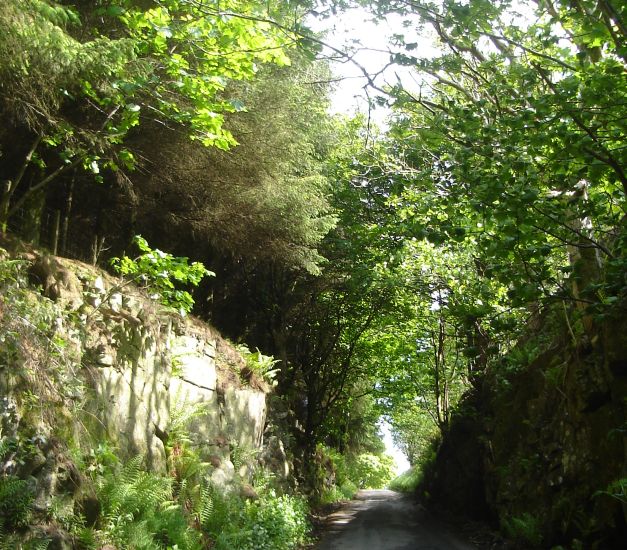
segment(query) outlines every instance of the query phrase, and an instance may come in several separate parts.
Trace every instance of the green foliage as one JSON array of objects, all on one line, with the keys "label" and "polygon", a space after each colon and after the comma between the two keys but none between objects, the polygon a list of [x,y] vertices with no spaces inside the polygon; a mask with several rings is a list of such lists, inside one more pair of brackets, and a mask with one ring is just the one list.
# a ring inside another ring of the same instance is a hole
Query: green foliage
[{"label": "green foliage", "polygon": [[532,548],[538,548],[541,546],[543,537],[540,528],[541,523],[539,519],[531,514],[526,513],[518,517],[502,518],[502,528],[506,535]]},{"label": "green foliage", "polygon": [[260,497],[255,501],[245,500],[233,493],[226,494],[205,480],[202,485],[202,496],[199,508],[199,520],[203,530],[207,532],[215,543],[215,548],[221,550],[287,550],[295,548],[306,542],[309,529],[306,503],[300,498],[286,495],[278,496],[273,490],[261,491]]},{"label": "green foliage", "polygon": [[[47,144],[54,147],[62,144],[62,153],[69,159],[81,149],[76,147],[81,137],[70,121],[62,117],[58,111],[63,102],[80,92],[81,86],[88,86],[96,95],[96,90],[104,92],[107,88],[106,79],[118,78],[124,73],[126,65],[134,59],[133,44],[129,39],[116,40],[100,37],[83,43],[72,36],[72,30],[80,24],[80,19],[74,7],[60,5],[43,0],[29,0],[23,1],[7,0],[0,9],[0,60],[0,72],[3,77],[2,99],[10,101],[11,115],[23,115],[31,127],[48,133],[46,137]],[[113,91],[109,82],[108,90]]]},{"label": "green foliage", "polygon": [[[23,389],[16,394],[16,404],[24,418],[25,425],[47,419],[61,433],[71,421],[65,414],[59,415],[70,402],[73,407],[79,406],[84,392],[84,385],[76,373],[79,359],[75,351],[66,344],[66,332],[75,328],[74,319],[64,317],[60,307],[32,290],[29,285],[27,261],[7,259],[0,248],[0,368],[5,369]],[[26,448],[27,440],[32,434],[28,434],[20,443],[23,452]]]},{"label": "green foliage", "polygon": [[[307,507],[303,499],[286,495],[277,496],[272,490],[257,500],[244,502],[235,497],[222,497],[226,499],[219,505],[221,510],[229,509],[228,520],[217,529],[215,525],[208,531],[216,537],[215,549],[220,550],[288,550],[296,548],[306,542],[309,529],[307,518]],[[226,515],[222,510],[222,518]]]},{"label": "green foliage", "polygon": [[[188,125],[192,130],[192,137],[201,141],[205,145],[227,149],[236,143],[231,134],[222,127],[223,113],[235,110],[232,103],[220,100],[219,95],[229,80],[249,79],[255,75],[257,63],[269,63],[286,64],[290,62],[285,50],[290,40],[290,33],[260,19],[280,13],[279,6],[271,3],[265,7],[274,14],[264,13],[264,8],[255,2],[226,1],[219,4],[180,2],[176,0],[161,1],[158,6],[145,10],[133,1],[121,0],[117,3],[120,8],[113,13],[125,26],[142,57],[155,59],[155,76],[159,76],[151,92],[160,111],[176,121]],[[181,101],[166,100],[168,96],[180,97]]]},{"label": "green foliage", "polygon": [[200,502],[198,506],[198,521],[203,528],[211,531],[212,521],[219,524],[225,522],[227,518],[223,516],[220,521],[218,517],[219,512],[216,508],[216,493],[211,484],[204,479],[200,486]]},{"label": "green foliage", "polygon": [[421,395],[410,402],[408,398],[403,407],[396,403],[391,405],[389,420],[392,427],[393,440],[400,450],[404,452],[411,464],[419,466],[429,459],[433,445],[433,441],[437,439],[440,430],[433,418],[429,413],[431,405],[423,401],[423,396]]},{"label": "green foliage", "polygon": [[[529,4],[526,18],[511,16],[514,8],[507,3],[476,2],[463,8],[452,2],[436,7],[423,2],[413,3],[405,9],[433,28],[440,41],[440,54],[428,60],[410,52],[402,62],[415,67],[416,77],[433,84],[429,93],[418,97],[399,86],[394,92],[398,117],[390,136],[395,148],[401,145],[407,185],[394,202],[402,224],[409,234],[446,248],[450,242],[469,242],[482,274],[505,285],[512,305],[519,306],[554,295],[588,299],[595,303],[603,300],[605,282],[599,282],[602,257],[610,261],[619,251],[611,234],[619,225],[624,210],[626,185],[624,156],[616,148],[625,135],[625,83],[619,68],[624,51],[616,37],[613,21],[589,10],[572,10],[567,2]],[[384,12],[387,4],[377,3]]]},{"label": "green foliage", "polygon": [[[0,222],[56,176],[81,167],[97,181],[108,170],[132,170],[136,158],[126,144],[131,129],[141,143],[143,122],[153,119],[215,151],[175,143],[167,160],[160,139],[149,156],[159,160],[151,186],[166,185],[165,170],[187,175],[167,189],[183,212],[176,222],[233,266],[241,295],[226,283],[220,296],[237,295],[235,302],[252,304],[251,341],[282,359],[280,372],[272,356],[243,349],[248,369],[289,393],[305,432],[300,445],[313,456],[320,440],[344,452],[319,465],[318,480],[333,472],[336,478],[325,494],[330,498],[349,495],[357,486],[380,485],[390,472],[366,425],[382,413],[390,416],[396,439],[417,467],[431,457],[430,438],[449,427],[450,413],[463,391],[491,369],[502,382],[534,361],[544,349],[541,339],[514,346],[516,330],[550,300],[567,300],[583,315],[606,315],[625,293],[625,148],[624,12],[601,1],[522,2],[528,13],[521,19],[510,2],[367,2],[380,18],[390,13],[403,18],[406,35],[417,26],[431,25],[441,44],[440,55],[421,58],[414,37],[397,34],[391,60],[412,69],[422,84],[419,95],[398,84],[388,90],[396,114],[385,137],[362,120],[331,122],[325,117],[327,68],[294,56],[294,68],[286,54],[298,37],[287,28],[288,15],[302,15],[301,2],[131,0],[65,5],[45,0],[7,0],[0,8],[0,109],[10,125],[0,132],[3,189]],[[187,425],[194,412],[175,417],[170,429],[171,479],[145,477],[133,462],[121,468],[107,458],[97,468],[105,513],[99,533],[123,546],[141,547],[184,540],[184,521],[198,520],[222,547],[278,547],[301,536],[296,503],[269,493],[253,503],[221,495],[204,482],[202,462],[190,447]],[[29,302],[19,289],[24,277],[17,263],[0,267],[2,339],[0,364],[25,377],[52,381],[20,395],[20,404],[30,416],[45,414],[45,397],[72,381],[61,367],[63,342],[54,331],[55,310],[43,301]],[[164,304],[189,312],[194,302],[182,285],[195,285],[209,273],[202,265],[155,250],[137,236],[140,257],[114,259],[116,270],[149,286]],[[514,536],[537,545],[537,518],[525,515],[504,522]],[[561,387],[563,372],[553,364],[543,373],[552,384]],[[6,145],[21,132],[29,139],[5,156]],[[606,492],[623,500],[622,479]],[[413,485],[419,468],[397,483]],[[247,458],[240,448],[233,450],[236,465]],[[28,363],[29,349],[46,350]],[[291,520],[285,523],[273,515],[278,508]],[[280,68],[258,70],[258,63],[273,63]],[[181,213],[165,204],[163,217]],[[224,155],[238,140],[242,147]]]},{"label": "green foliage", "polygon": [[50,544],[50,539],[30,539],[25,541],[20,537],[16,535],[3,535],[0,531],[0,550],[47,550]]},{"label": "green foliage", "polygon": [[96,478],[98,499],[101,505],[101,511],[94,537],[104,543],[109,542],[123,548],[152,549],[175,546],[182,550],[200,549],[200,534],[191,528],[181,506],[173,501],[172,486],[173,479],[147,472],[142,469],[143,456],[137,456],[125,464],[105,469],[104,474]]},{"label": "green foliage", "polygon": [[334,484],[322,488],[319,495],[314,502],[318,505],[326,505],[353,499],[359,490],[359,487],[352,481],[348,480],[339,485]]},{"label": "green foliage", "polygon": [[[124,144],[129,131],[148,119],[185,128],[189,136],[203,145],[227,150],[237,143],[232,134],[224,128],[224,114],[237,110],[239,101],[223,98],[224,91],[230,82],[252,79],[262,63],[289,64],[288,52],[296,39],[287,26],[272,22],[297,13],[277,2],[229,1],[213,4],[163,0],[155,7],[131,0],[119,0],[95,7],[85,3],[65,7],[50,0],[8,0],[0,8],[0,107],[14,128],[31,133],[29,147],[15,166],[0,166],[10,180],[0,196],[0,223],[4,229],[8,220],[23,207],[27,199],[70,170],[81,168],[97,182],[104,182],[104,171],[134,170],[136,157]],[[2,146],[7,142],[6,136],[0,135]]]},{"label": "green foliage", "polygon": [[612,498],[617,500],[623,504],[627,504],[627,478],[623,477],[623,478],[618,479],[609,484],[606,490],[595,493],[595,496],[602,495],[606,495]]},{"label": "green foliage", "polygon": [[323,505],[336,503],[351,499],[354,495],[347,496],[339,487],[335,485],[330,485],[332,486],[323,488],[319,498],[319,504]]},{"label": "green foliage", "polygon": [[353,463],[349,465],[349,477],[361,488],[375,489],[385,487],[393,476],[393,458],[387,455],[360,454],[355,459]]},{"label": "green foliage", "polygon": [[275,367],[280,361],[275,359],[270,355],[265,355],[257,348],[255,352],[251,352],[249,348],[243,344],[235,345],[235,349],[241,354],[245,361],[248,368],[259,377],[273,386],[277,385],[276,377],[280,370],[281,369]]},{"label": "green foliage", "polygon": [[230,455],[231,461],[235,467],[236,471],[241,467],[245,465],[254,463],[254,459],[255,459],[259,452],[257,449],[248,448],[235,442],[230,445],[231,450]]},{"label": "green foliage", "polygon": [[170,421],[166,427],[167,439],[164,443],[166,450],[168,472],[175,482],[174,489],[178,502],[185,503],[186,506],[196,518],[203,513],[205,477],[209,469],[210,465],[202,460],[192,438],[193,422],[205,416],[208,411],[206,403],[200,402],[192,404],[183,402],[178,392],[172,400],[170,408]]},{"label": "green foliage", "polygon": [[319,479],[318,483],[321,488],[319,500],[323,504],[349,499],[353,497],[359,489],[379,489],[385,487],[393,477],[394,462],[392,458],[382,452],[378,454],[366,453],[351,453],[343,454],[333,449],[322,446],[318,446],[318,460],[320,464]]},{"label": "green foliage", "polygon": [[[306,505],[298,498],[273,494],[267,481],[259,485],[260,499],[254,502],[247,502],[236,494],[224,495],[206,481],[210,465],[201,461],[194,447],[190,433],[190,423],[206,413],[206,405],[181,406],[175,397],[170,424],[166,427],[169,474],[164,476],[144,470],[141,455],[121,465],[114,449],[105,442],[94,444],[88,454],[76,462],[93,481],[101,511],[93,527],[86,526],[61,497],[52,499],[48,519],[66,530],[85,548],[99,548],[108,544],[123,548],[149,549],[176,548],[183,550],[204,548],[212,538],[220,548],[291,549],[304,542],[309,528],[306,519]],[[3,259],[0,263],[0,284],[2,288],[0,315],[5,345],[1,352],[6,366],[29,377],[39,369],[38,358],[26,353],[31,338],[43,354],[62,346],[55,334],[59,312],[50,301],[28,290],[24,264]],[[44,540],[27,540],[13,531],[28,525],[31,517],[32,488],[29,482],[10,476],[0,477],[0,548],[40,548],[48,543]],[[36,384],[20,394],[18,405],[7,399],[2,401],[2,425],[17,426],[18,416],[24,422],[24,413],[33,414],[38,421],[45,412],[42,407],[48,403],[45,391],[38,392]],[[14,461],[19,467],[28,457],[35,444],[18,433],[18,437],[0,437],[0,461]],[[149,249],[142,249],[145,254],[154,254],[153,260],[166,260],[169,268],[184,270],[188,264]],[[237,465],[250,460],[251,454],[244,449],[235,448],[232,457]],[[51,367],[44,380],[56,380],[56,375],[69,374],[59,363],[58,373]],[[272,366],[272,359],[254,355],[256,364]],[[68,383],[56,394],[63,396],[76,385]],[[201,277],[200,270],[184,280]]]},{"label": "green foliage", "polygon": [[0,477],[0,534],[6,530],[13,530],[28,525],[32,503],[34,496],[32,486],[25,480],[10,475]]},{"label": "green foliage", "polygon": [[[421,487],[424,481],[429,479],[433,472],[441,439],[443,435],[437,428],[431,419],[426,416],[424,412],[414,406],[405,411],[396,411],[391,418],[393,438],[398,446],[404,450],[411,464],[410,468],[391,481],[389,485],[390,489],[407,493],[416,493]],[[423,492],[423,496],[428,496],[427,492]]]},{"label": "green foliage", "polygon": [[206,547],[208,536],[215,548],[226,550],[287,550],[295,548],[306,541],[309,528],[307,521],[307,507],[302,499],[285,495],[278,497],[273,490],[260,488],[260,498],[254,501],[245,500],[234,492],[227,493],[211,484],[207,477],[208,465],[200,463],[199,469],[194,468],[199,462],[193,451],[181,452],[181,444],[188,438],[184,435],[175,441],[170,438],[169,444],[170,452],[178,452],[175,467],[167,477],[145,471],[142,467],[142,457],[138,456],[123,465],[113,457],[105,444],[91,459],[92,465],[88,468],[94,478],[101,507],[100,517],[94,529],[77,529],[76,534],[88,548],[109,543],[123,548],[152,549],[163,548],[198,549]]},{"label": "green foliage", "polygon": [[155,292],[156,296],[162,304],[178,309],[182,314],[190,312],[194,304],[194,300],[189,292],[176,288],[176,284],[197,286],[204,276],[215,276],[214,272],[207,270],[201,262],[188,263],[188,259],[184,257],[175,257],[158,249],[152,249],[144,238],[138,235],[134,237],[133,242],[139,249],[142,254],[134,259],[124,256],[120,258],[112,258],[111,264],[116,272],[146,286],[150,290]]},{"label": "green foliage", "polygon": [[[205,412],[205,407],[178,408],[174,413],[167,444],[171,461],[169,477],[159,476],[142,470],[142,456],[134,458],[123,466],[111,458],[111,453],[102,447],[95,462],[104,461],[103,466],[89,468],[96,473],[97,493],[103,509],[92,539],[111,543],[126,548],[158,548],[176,545],[180,550],[201,548],[203,537],[208,535],[215,543],[215,548],[227,550],[264,549],[270,550],[295,548],[305,541],[309,528],[306,518],[307,510],[305,502],[296,497],[276,495],[271,489],[259,487],[260,497],[254,501],[246,501],[235,493],[226,493],[210,483],[207,477],[209,465],[201,462],[191,445],[188,431],[190,421]],[[200,531],[196,530],[193,525],[200,526]]]},{"label": "green foliage", "polygon": [[354,498],[357,493],[359,489],[358,485],[356,485],[352,480],[346,480],[339,486],[339,490],[343,497],[343,499],[350,499]]},{"label": "green foliage", "polygon": [[412,467],[389,482],[388,488],[394,491],[405,493],[414,493],[422,481],[423,478],[422,473],[417,467]]},{"label": "green foliage", "polygon": [[0,464],[11,465],[8,467],[19,468],[31,461],[38,450],[38,444],[46,440],[44,436],[37,434],[30,436],[33,432],[31,426],[23,426],[21,431],[25,433],[20,433],[18,419],[23,423],[23,418],[19,418],[16,414],[16,403],[9,400],[2,400],[0,412],[0,418],[4,421],[3,424],[9,426],[9,431],[17,428],[17,433],[13,436],[3,436],[1,426],[0,430]]},{"label": "green foliage", "polygon": [[[320,243],[338,219],[329,199],[333,182],[326,174],[326,161],[335,138],[335,129],[327,114],[327,86],[321,83],[329,78],[326,65],[294,55],[293,65],[260,67],[254,81],[233,83],[225,92],[225,96],[247,107],[225,116],[225,122],[240,144],[227,153],[217,149],[204,150],[196,144],[186,142],[178,133],[172,132],[167,137],[173,142],[163,151],[159,141],[161,132],[154,136],[154,162],[165,166],[151,178],[156,186],[168,181],[167,202],[158,204],[159,218],[168,222],[164,231],[187,234],[201,249],[208,243],[221,257],[237,259],[238,273],[245,269],[256,270],[262,265],[318,275],[325,262],[320,252]],[[173,209],[180,215],[173,219],[165,213]],[[184,173],[194,173],[193,179],[179,177]]]},{"label": "green foliage", "polygon": [[208,404],[204,402],[192,403],[185,403],[179,391],[172,399],[169,414],[169,421],[166,430],[168,434],[168,445],[182,445],[191,443],[190,434],[190,425],[194,420],[199,418],[208,413]]}]

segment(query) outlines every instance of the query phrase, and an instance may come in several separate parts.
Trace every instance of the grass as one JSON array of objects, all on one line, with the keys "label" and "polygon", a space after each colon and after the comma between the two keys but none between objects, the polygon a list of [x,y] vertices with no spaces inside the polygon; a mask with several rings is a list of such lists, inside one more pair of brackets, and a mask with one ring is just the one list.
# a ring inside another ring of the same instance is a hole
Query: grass
[{"label": "grass", "polygon": [[398,476],[389,483],[388,488],[394,491],[405,493],[410,493],[414,492],[419,484],[422,480],[422,473],[417,467],[411,467],[411,468]]}]

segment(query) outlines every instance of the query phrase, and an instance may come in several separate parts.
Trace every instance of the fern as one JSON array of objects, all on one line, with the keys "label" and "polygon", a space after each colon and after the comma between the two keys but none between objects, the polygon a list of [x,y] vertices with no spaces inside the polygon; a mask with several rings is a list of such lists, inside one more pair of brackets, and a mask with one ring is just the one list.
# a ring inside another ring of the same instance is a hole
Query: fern
[{"label": "fern", "polygon": [[0,550],[6,550],[7,548],[7,542],[8,534],[6,533],[5,526],[5,519],[1,514],[0,516]]},{"label": "fern", "polygon": [[16,548],[20,548],[20,542],[18,538],[14,535],[9,535],[5,533],[1,528],[0,531],[0,550],[15,550]]},{"label": "fern", "polygon": [[257,348],[255,352],[252,352],[245,344],[235,345],[235,348],[242,356],[246,362],[247,367],[248,367],[260,377],[272,386],[276,386],[276,377],[280,371],[280,369],[274,367],[281,362],[270,355],[265,355]]},{"label": "fern", "polygon": [[0,550],[47,550],[50,544],[50,540],[48,539],[23,540],[23,537],[14,534],[8,535],[1,530],[0,531]]},{"label": "fern", "polygon": [[98,486],[98,495],[102,508],[99,536],[121,548],[127,548],[151,550],[172,547],[177,547],[181,550],[195,550],[200,548],[200,535],[189,527],[186,517],[180,505],[173,500],[173,479],[145,471],[141,468],[143,457],[139,456],[133,458],[122,467],[106,473]]},{"label": "fern", "polygon": [[172,475],[174,475],[179,482],[179,494],[183,493],[181,484],[185,482],[192,485],[198,485],[202,477],[207,471],[210,465],[209,463],[202,461],[198,453],[193,449],[187,446],[183,446],[179,451],[178,455],[171,460]]},{"label": "fern", "polygon": [[141,521],[129,522],[125,524],[125,528],[117,535],[124,535],[122,536],[118,536],[116,542],[120,543],[120,546],[139,549],[149,549],[156,548],[152,534],[149,530],[146,520]]},{"label": "fern", "polygon": [[198,513],[202,528],[213,536],[218,536],[220,532],[238,516],[244,505],[241,499],[234,495],[225,495],[207,480],[203,480],[201,495],[202,496]]},{"label": "fern", "polygon": [[252,461],[258,453],[258,451],[254,449],[247,448],[244,446],[238,444],[234,444],[230,453],[232,462],[236,470],[239,470],[240,467]]},{"label": "fern", "polygon": [[210,522],[214,512],[214,499],[212,494],[211,487],[208,482],[204,482],[201,486],[201,500],[200,504],[199,517],[200,523],[203,527],[208,526]]},{"label": "fern", "polygon": [[[208,463],[202,461],[194,446],[190,433],[190,425],[193,420],[207,414],[207,404],[203,402],[192,404],[183,401],[181,395],[177,392],[170,410],[170,421],[167,427],[168,439],[166,446],[169,456],[168,465],[169,471],[179,484],[178,493],[182,498],[189,497],[195,502],[199,494],[186,494],[187,487],[185,489],[180,485],[185,481],[190,485],[198,486],[202,477],[209,467]],[[187,492],[195,493],[188,490]]]},{"label": "fern", "polygon": [[191,443],[189,427],[193,420],[207,414],[208,410],[208,404],[203,402],[191,404],[184,401],[179,391],[176,395],[169,412],[170,420],[166,429],[168,436],[168,445],[170,446],[187,444]]},{"label": "fern", "polygon": [[46,539],[41,539],[43,540],[33,541],[24,548],[24,550],[47,550],[49,545],[50,545],[50,540]]},{"label": "fern", "polygon": [[511,537],[523,543],[531,545],[533,547],[539,547],[542,542],[541,522],[538,518],[529,513],[525,513],[518,517],[503,518],[503,527],[505,532]]},{"label": "fern", "polygon": [[9,454],[17,450],[17,444],[14,438],[8,438],[2,437],[4,438],[0,438],[0,460],[4,460]]},{"label": "fern", "polygon": [[51,23],[61,27],[71,24],[77,24],[80,22],[78,14],[71,8],[66,6],[52,5],[42,0],[29,0],[33,10]]},{"label": "fern", "polygon": [[79,543],[79,547],[85,550],[94,550],[99,547],[97,539],[97,535],[94,529],[90,527],[79,527],[75,532],[75,537],[78,543]]},{"label": "fern", "polygon": [[27,482],[14,476],[10,476],[6,478],[0,478],[0,515],[4,520],[4,528],[11,529],[22,527],[28,524],[33,497],[32,492]]},{"label": "fern", "polygon": [[122,471],[120,475],[118,480],[121,484],[126,485],[132,485],[137,482],[141,475],[142,471],[142,464],[144,459],[143,455],[137,455],[131,459],[123,466]]}]

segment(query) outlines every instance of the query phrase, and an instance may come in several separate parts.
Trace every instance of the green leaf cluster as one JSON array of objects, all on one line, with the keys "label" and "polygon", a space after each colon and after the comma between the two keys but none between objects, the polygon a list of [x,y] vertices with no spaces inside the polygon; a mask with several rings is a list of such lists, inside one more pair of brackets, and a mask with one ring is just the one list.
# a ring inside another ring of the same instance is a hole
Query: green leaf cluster
[{"label": "green leaf cluster", "polygon": [[[454,241],[470,243],[484,276],[496,279],[508,287],[508,298],[518,307],[548,297],[584,298],[582,288],[589,287],[585,299],[595,303],[604,299],[597,284],[601,267],[623,253],[614,236],[619,234],[625,207],[625,105],[624,52],[617,34],[617,19],[604,17],[593,10],[573,10],[560,3],[525,6],[527,17],[516,17],[507,3],[473,2],[465,7],[453,2],[437,7],[421,2],[406,8],[405,15],[414,15],[433,28],[440,41],[441,55],[428,59],[413,56],[411,65],[429,91],[418,96],[400,86],[393,91],[397,116],[389,137],[405,166],[405,187],[393,203],[409,235],[441,245]],[[612,279],[601,282],[612,287]]]},{"label": "green leaf cluster", "polygon": [[95,537],[125,547],[150,549],[155,548],[176,546],[181,549],[200,549],[200,534],[190,529],[181,507],[172,501],[172,479],[147,472],[142,469],[143,456],[137,456],[123,465],[107,471],[98,481],[97,493],[101,504],[101,512]]},{"label": "green leaf cluster", "polygon": [[277,384],[276,377],[280,369],[275,366],[280,362],[270,355],[265,355],[257,348],[255,352],[252,352],[245,344],[241,344],[234,347],[241,354],[245,361],[248,368],[254,373],[264,380],[274,386]]},{"label": "green leaf cluster", "polygon": [[202,263],[196,262],[189,264],[187,257],[175,257],[158,249],[152,249],[144,238],[138,235],[134,237],[133,242],[143,254],[134,259],[126,257],[112,259],[111,264],[116,272],[146,286],[155,293],[160,302],[167,306],[173,307],[183,313],[189,313],[194,305],[194,300],[188,291],[177,289],[176,284],[197,286],[205,276],[216,276],[213,272],[206,269]]},{"label": "green leaf cluster", "polygon": [[19,528],[25,527],[28,523],[34,495],[32,489],[26,480],[19,479],[15,476],[10,476],[3,475],[0,479],[0,539],[3,532]]}]

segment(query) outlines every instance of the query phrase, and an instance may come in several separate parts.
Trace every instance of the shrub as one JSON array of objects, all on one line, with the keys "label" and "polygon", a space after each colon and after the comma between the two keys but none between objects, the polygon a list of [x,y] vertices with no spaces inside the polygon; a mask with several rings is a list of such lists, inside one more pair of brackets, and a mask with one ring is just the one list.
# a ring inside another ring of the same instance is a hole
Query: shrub
[{"label": "shrub", "polygon": [[340,502],[353,497],[346,497],[342,491],[335,485],[322,489],[319,500],[321,505],[331,504],[336,502]]},{"label": "shrub", "polygon": [[422,473],[417,467],[412,467],[405,472],[404,472],[391,481],[388,486],[392,490],[405,493],[413,493],[421,482],[423,478]]},{"label": "shrub", "polygon": [[[317,450],[320,467],[317,475],[319,491],[319,503],[327,504],[353,498],[360,488],[368,488],[375,489],[384,487],[393,476],[393,460],[391,456],[365,453],[357,454],[341,454],[337,450],[319,445]],[[328,485],[331,479],[333,484]]]},{"label": "shrub", "polygon": [[348,480],[341,484],[339,488],[340,492],[342,493],[343,497],[347,499],[351,499],[355,496],[359,489],[357,485],[353,481]]},{"label": "shrub", "polygon": [[[247,501],[236,516],[229,518],[228,524],[222,525],[223,529],[216,539],[216,550],[291,550],[306,542],[309,529],[307,518],[307,506],[303,499],[286,495],[278,496],[271,490],[269,493],[254,501]],[[230,497],[233,505],[241,500],[236,497]]]},{"label": "shrub", "polygon": [[357,456],[352,467],[353,472],[352,479],[358,484],[360,488],[369,488],[374,489],[381,488],[387,485],[393,476],[393,459],[387,455],[377,455],[364,453]]}]

